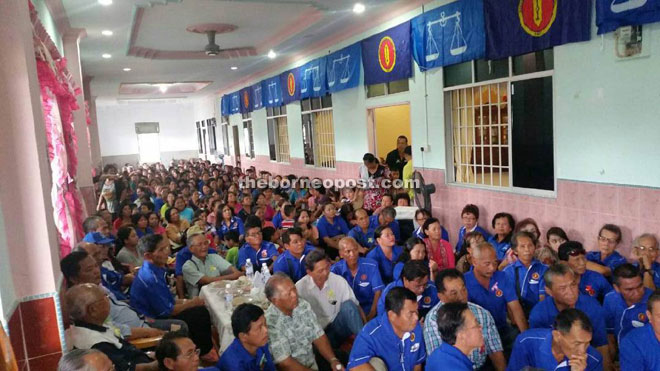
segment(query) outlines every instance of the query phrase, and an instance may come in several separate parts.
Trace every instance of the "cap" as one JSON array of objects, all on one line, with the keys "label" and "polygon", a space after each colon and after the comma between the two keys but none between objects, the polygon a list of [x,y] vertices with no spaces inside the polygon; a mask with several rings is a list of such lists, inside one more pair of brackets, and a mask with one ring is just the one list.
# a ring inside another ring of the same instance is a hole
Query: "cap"
[{"label": "cap", "polygon": [[200,234],[204,234],[204,232],[201,227],[197,226],[199,225],[195,225],[187,229],[186,234],[187,238],[189,238],[194,235]]},{"label": "cap", "polygon": [[84,236],[83,241],[90,243],[98,244],[102,245],[114,243],[114,239],[112,238],[103,236],[100,232],[89,232],[88,234]]},{"label": "cap", "polygon": [[569,256],[574,256],[587,254],[583,246],[580,242],[576,241],[568,241],[561,244],[559,248],[558,253],[559,260],[564,261],[568,261]]}]

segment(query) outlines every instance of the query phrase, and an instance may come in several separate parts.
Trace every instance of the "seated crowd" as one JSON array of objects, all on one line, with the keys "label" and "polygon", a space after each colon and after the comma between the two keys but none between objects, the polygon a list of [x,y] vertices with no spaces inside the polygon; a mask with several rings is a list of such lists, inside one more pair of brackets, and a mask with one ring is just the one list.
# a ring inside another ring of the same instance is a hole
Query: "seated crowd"
[{"label": "seated crowd", "polygon": [[[449,231],[427,210],[417,209],[413,221],[396,219],[396,206],[411,206],[409,189],[383,189],[382,181],[393,175],[372,156],[366,156],[360,176],[373,180],[371,188],[327,189],[304,182],[309,179],[283,176],[196,161],[172,163],[168,170],[162,164],[122,169],[107,165],[99,181],[100,196],[97,214],[84,220],[85,239],[59,263],[67,284],[63,304],[71,322],[67,332],[74,349],[62,357],[59,370],[195,370],[204,365],[206,370],[534,370],[660,370],[660,289],[657,237],[648,232],[634,239],[630,261],[616,251],[623,238],[620,227],[610,223],[601,227],[593,252],[569,238],[561,227],[551,227],[544,237],[531,217],[518,222],[506,211],[495,214],[488,229],[479,225],[479,207],[468,203],[463,209],[455,247],[449,243]],[[217,281],[235,280],[263,269],[273,275],[265,282],[264,293],[270,305],[265,311],[250,303],[238,305],[231,314],[232,343],[218,355],[218,336],[202,294],[204,286]],[[158,340],[154,353],[141,350],[133,343],[146,337]],[[256,180],[277,181],[277,187],[258,188]]]}]

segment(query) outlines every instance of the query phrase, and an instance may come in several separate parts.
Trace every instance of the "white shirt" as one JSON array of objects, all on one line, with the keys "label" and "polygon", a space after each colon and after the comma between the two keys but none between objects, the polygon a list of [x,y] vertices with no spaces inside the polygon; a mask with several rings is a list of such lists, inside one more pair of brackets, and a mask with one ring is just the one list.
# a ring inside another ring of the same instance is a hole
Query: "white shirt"
[{"label": "white shirt", "polygon": [[307,275],[298,281],[296,284],[298,295],[309,303],[317,317],[319,325],[323,328],[332,323],[340,311],[342,303],[348,300],[352,301],[359,306],[359,304],[352,290],[344,278],[331,272],[322,289],[315,284],[311,276]]}]

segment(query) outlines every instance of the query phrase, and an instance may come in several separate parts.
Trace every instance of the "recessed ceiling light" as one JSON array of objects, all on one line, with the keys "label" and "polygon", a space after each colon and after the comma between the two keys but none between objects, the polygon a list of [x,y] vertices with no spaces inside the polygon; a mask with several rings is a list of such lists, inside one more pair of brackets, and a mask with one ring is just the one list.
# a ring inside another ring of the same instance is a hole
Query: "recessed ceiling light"
[{"label": "recessed ceiling light", "polygon": [[123,71],[127,72],[131,71],[131,68],[125,67],[127,68],[123,68]]},{"label": "recessed ceiling light", "polygon": [[113,1],[111,0],[98,0],[98,3],[103,6],[107,6],[112,5]]},{"label": "recessed ceiling light", "polygon": [[168,85],[166,84],[160,84],[159,87],[160,92],[162,93],[166,93],[168,89]]},{"label": "recessed ceiling light", "polygon": [[232,70],[236,70],[239,68],[236,66],[231,66],[230,69]]},{"label": "recessed ceiling light", "polygon": [[107,36],[111,36],[113,35],[113,31],[109,30],[103,30],[101,33],[102,35]]},{"label": "recessed ceiling light", "polygon": [[268,55],[267,53],[268,58],[273,59],[274,59],[278,56],[277,55],[272,49],[268,52]]},{"label": "recessed ceiling light", "polygon": [[102,58],[106,59],[110,59],[112,56],[111,54],[105,53],[103,55],[102,53]]},{"label": "recessed ceiling light", "polygon": [[361,14],[362,13],[365,11],[365,6],[361,3],[355,3],[353,8],[353,12],[357,14]]}]

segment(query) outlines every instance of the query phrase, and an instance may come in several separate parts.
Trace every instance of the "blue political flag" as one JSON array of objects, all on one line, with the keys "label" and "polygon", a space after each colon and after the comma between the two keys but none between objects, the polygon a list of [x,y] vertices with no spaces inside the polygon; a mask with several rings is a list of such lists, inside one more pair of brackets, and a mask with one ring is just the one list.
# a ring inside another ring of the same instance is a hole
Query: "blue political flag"
[{"label": "blue political flag", "polygon": [[230,113],[230,100],[229,96],[225,94],[225,95],[222,96],[221,101],[221,116],[228,116]]},{"label": "blue political flag", "polygon": [[241,92],[237,91],[230,94],[229,95],[229,113],[232,114],[236,114],[241,112],[240,93]]},{"label": "blue political flag", "polygon": [[251,87],[248,87],[244,88],[239,91],[240,99],[240,112],[243,113],[248,113],[253,111],[252,91]]},{"label": "blue political flag", "polygon": [[282,105],[282,92],[281,85],[280,76],[276,76],[271,78],[261,81],[262,94],[263,98],[263,105],[266,107],[277,107]]},{"label": "blue political flag", "polygon": [[484,0],[484,12],[486,36],[486,58],[492,60],[525,54],[564,44],[589,40],[591,36],[591,14],[592,2],[583,0]]},{"label": "blue political flag", "polygon": [[260,81],[259,83],[255,84],[250,87],[251,91],[252,99],[253,110],[255,110],[255,111],[264,107],[263,102],[263,94],[262,85]]},{"label": "blue political flag", "polygon": [[332,93],[358,86],[360,75],[361,49],[361,44],[359,42],[331,54],[326,57],[327,71],[327,79],[328,91]]},{"label": "blue political flag", "polygon": [[605,33],[613,31],[622,26],[647,24],[660,21],[660,0],[596,0],[596,23],[599,35]]},{"label": "blue political flag", "polygon": [[413,43],[413,57],[422,71],[433,68],[445,66],[482,58],[485,54],[485,32],[484,27],[483,0],[459,0],[424,13],[411,20],[411,28]]},{"label": "blue political flag", "polygon": [[410,23],[409,21],[363,40],[362,41],[362,61],[364,68],[364,84],[369,85],[404,79],[412,76],[411,50],[410,43]]},{"label": "blue political flag", "polygon": [[326,57],[322,57],[311,61],[300,67],[299,66],[300,80],[300,99],[323,96],[327,93],[326,80]]},{"label": "blue political flag", "polygon": [[295,68],[280,74],[280,80],[282,91],[283,104],[287,104],[295,101],[300,100],[300,75],[299,68]]}]

